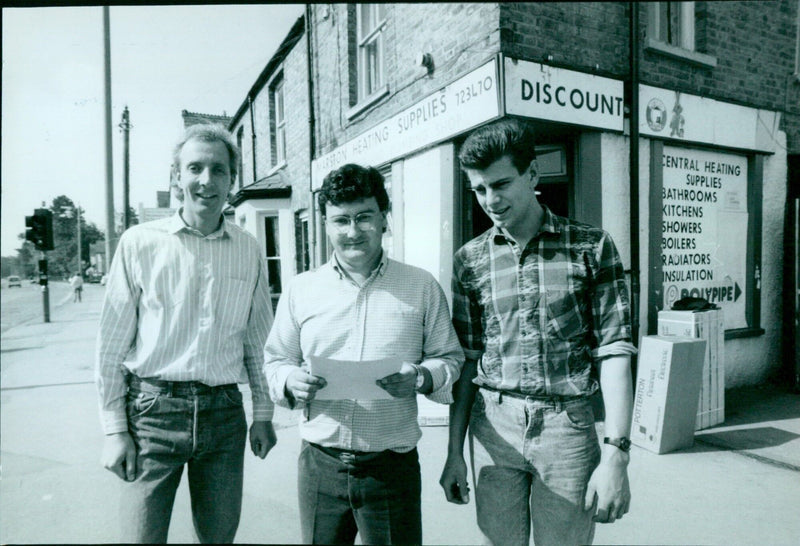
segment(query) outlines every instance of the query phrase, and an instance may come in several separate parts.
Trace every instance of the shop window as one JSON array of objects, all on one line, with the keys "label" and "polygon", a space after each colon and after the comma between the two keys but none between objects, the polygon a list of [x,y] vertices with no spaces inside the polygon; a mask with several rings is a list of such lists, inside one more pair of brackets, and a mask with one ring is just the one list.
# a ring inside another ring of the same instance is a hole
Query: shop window
[{"label": "shop window", "polygon": [[264,216],[265,253],[270,294],[273,300],[273,308],[276,304],[282,291],[281,276],[281,268],[280,245],[278,216]]},{"label": "shop window", "polygon": [[310,255],[309,232],[309,224],[307,211],[295,213],[295,231],[296,253],[296,261],[295,265],[297,274],[310,269]]},{"label": "shop window", "polygon": [[273,166],[282,165],[286,160],[286,134],[284,108],[284,81],[281,73],[279,74],[270,86],[270,114],[271,162]]},{"label": "shop window", "polygon": [[650,2],[647,6],[647,38],[646,45],[649,50],[680,59],[703,66],[712,67],[716,66],[716,58],[699,51],[702,47],[703,41],[702,27],[698,25],[699,15],[696,11],[696,3],[689,1],[684,2]]},{"label": "shop window", "polygon": [[352,117],[384,96],[388,93],[388,86],[386,80],[384,33],[387,22],[386,14],[387,4],[360,4],[352,5],[351,22],[354,26],[355,39],[349,52],[355,57],[355,63],[351,63],[351,76],[355,82],[354,97],[351,93],[351,104],[355,106],[348,111],[348,116]]},{"label": "shop window", "polygon": [[651,146],[650,220],[650,280],[649,297],[654,304],[649,306],[648,323],[650,333],[656,333],[658,309],[671,309],[675,301],[687,297],[702,298],[723,309],[726,339],[764,334],[760,324],[761,231],[763,168],[763,156],[739,154],[725,151],[674,146],[654,140]]}]

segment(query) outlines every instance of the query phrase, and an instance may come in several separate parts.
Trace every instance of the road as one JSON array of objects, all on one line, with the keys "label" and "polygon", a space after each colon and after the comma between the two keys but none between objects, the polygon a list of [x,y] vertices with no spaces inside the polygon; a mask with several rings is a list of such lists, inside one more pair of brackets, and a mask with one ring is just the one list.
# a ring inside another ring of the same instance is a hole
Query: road
[{"label": "road", "polygon": [[[4,278],[0,292],[0,331],[4,332],[11,328],[28,323],[35,320],[43,321],[42,287],[37,284],[31,284],[29,280],[24,280],[21,288],[16,287],[8,288]],[[49,296],[51,313],[57,307],[71,300],[71,289],[67,281],[56,281],[49,284]]]}]

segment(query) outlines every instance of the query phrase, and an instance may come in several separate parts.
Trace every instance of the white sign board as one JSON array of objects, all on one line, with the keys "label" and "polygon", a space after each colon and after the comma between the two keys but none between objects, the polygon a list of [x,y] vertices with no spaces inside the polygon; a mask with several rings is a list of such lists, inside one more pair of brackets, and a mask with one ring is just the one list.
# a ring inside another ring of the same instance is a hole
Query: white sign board
[{"label": "white sign board", "polygon": [[726,329],[746,328],[745,307],[747,231],[749,218],[747,210],[747,157],[726,153],[664,146],[662,162],[663,172],[661,238],[661,262],[663,274],[664,309],[669,309],[676,300],[686,296],[703,298],[723,309]]},{"label": "white sign board", "polygon": [[707,98],[681,93],[676,91],[640,85],[640,134],[749,150],[763,151],[770,153],[775,153],[775,135],[778,130],[780,118],[777,112],[756,109],[722,102]]},{"label": "white sign board", "polygon": [[464,76],[431,95],[312,162],[312,191],[319,189],[325,176],[332,170],[348,163],[375,166],[446,139],[499,116],[499,96],[495,59]]},{"label": "white sign board", "polygon": [[618,131],[623,131],[623,112],[624,105],[623,82],[599,76],[557,68],[532,62],[505,58],[505,101],[507,113],[527,117]]}]

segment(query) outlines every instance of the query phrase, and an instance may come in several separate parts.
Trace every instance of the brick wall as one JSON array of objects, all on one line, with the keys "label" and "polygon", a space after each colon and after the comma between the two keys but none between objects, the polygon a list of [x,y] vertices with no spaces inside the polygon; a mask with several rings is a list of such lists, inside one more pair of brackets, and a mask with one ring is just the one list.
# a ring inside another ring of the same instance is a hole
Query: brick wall
[{"label": "brick wall", "polygon": [[[351,63],[355,61],[355,9],[345,4],[312,4],[314,43],[315,100],[317,104],[317,157],[327,152],[448,83],[463,73],[481,64],[499,51],[499,6],[495,3],[407,3],[403,4],[386,4],[387,22],[384,32],[385,70],[390,96],[350,119],[346,116],[355,96],[355,70]],[[431,77],[425,68],[416,64],[416,56],[420,53],[431,53],[436,67]]]},{"label": "brick wall", "polygon": [[[697,51],[716,57],[718,65],[713,68],[698,66],[643,47],[640,59],[640,78],[643,83],[752,107],[784,112],[782,128],[787,134],[790,153],[800,153],[800,85],[792,80],[796,40],[797,2],[793,0],[780,0],[773,2],[696,2],[696,37]],[[502,51],[510,56],[623,79],[629,78],[629,13],[627,3],[509,3],[501,4]],[[643,45],[647,34],[647,5],[643,2],[640,6],[640,26]]]},{"label": "brick wall", "polygon": [[[317,156],[322,155],[481,63],[500,50],[509,56],[625,80],[629,75],[629,8],[627,2],[545,2],[541,3],[520,3],[386,4],[387,24],[384,31],[386,68],[390,96],[348,120],[347,114],[355,95],[355,8],[346,4],[313,5],[317,115]],[[640,79],[644,83],[753,107],[784,112],[781,128],[787,133],[789,153],[800,153],[800,85],[792,77],[796,41],[797,1],[779,0],[772,2],[696,2],[696,49],[718,59],[716,68],[703,67],[644,48],[647,29],[647,3],[640,4],[640,24],[642,43]],[[424,68],[416,65],[415,56],[423,52],[431,53],[436,67],[432,76],[427,76]]]}]

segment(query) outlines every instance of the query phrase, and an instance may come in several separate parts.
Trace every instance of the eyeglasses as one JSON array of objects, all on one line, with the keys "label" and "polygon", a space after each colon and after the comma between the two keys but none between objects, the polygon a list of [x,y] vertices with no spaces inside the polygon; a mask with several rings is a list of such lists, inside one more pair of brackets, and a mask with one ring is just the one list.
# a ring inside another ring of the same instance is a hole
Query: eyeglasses
[{"label": "eyeglasses", "polygon": [[329,226],[336,231],[341,232],[346,232],[349,228],[352,221],[360,231],[370,231],[376,229],[375,222],[378,215],[374,213],[361,213],[352,218],[348,216],[336,216],[326,219]]}]

